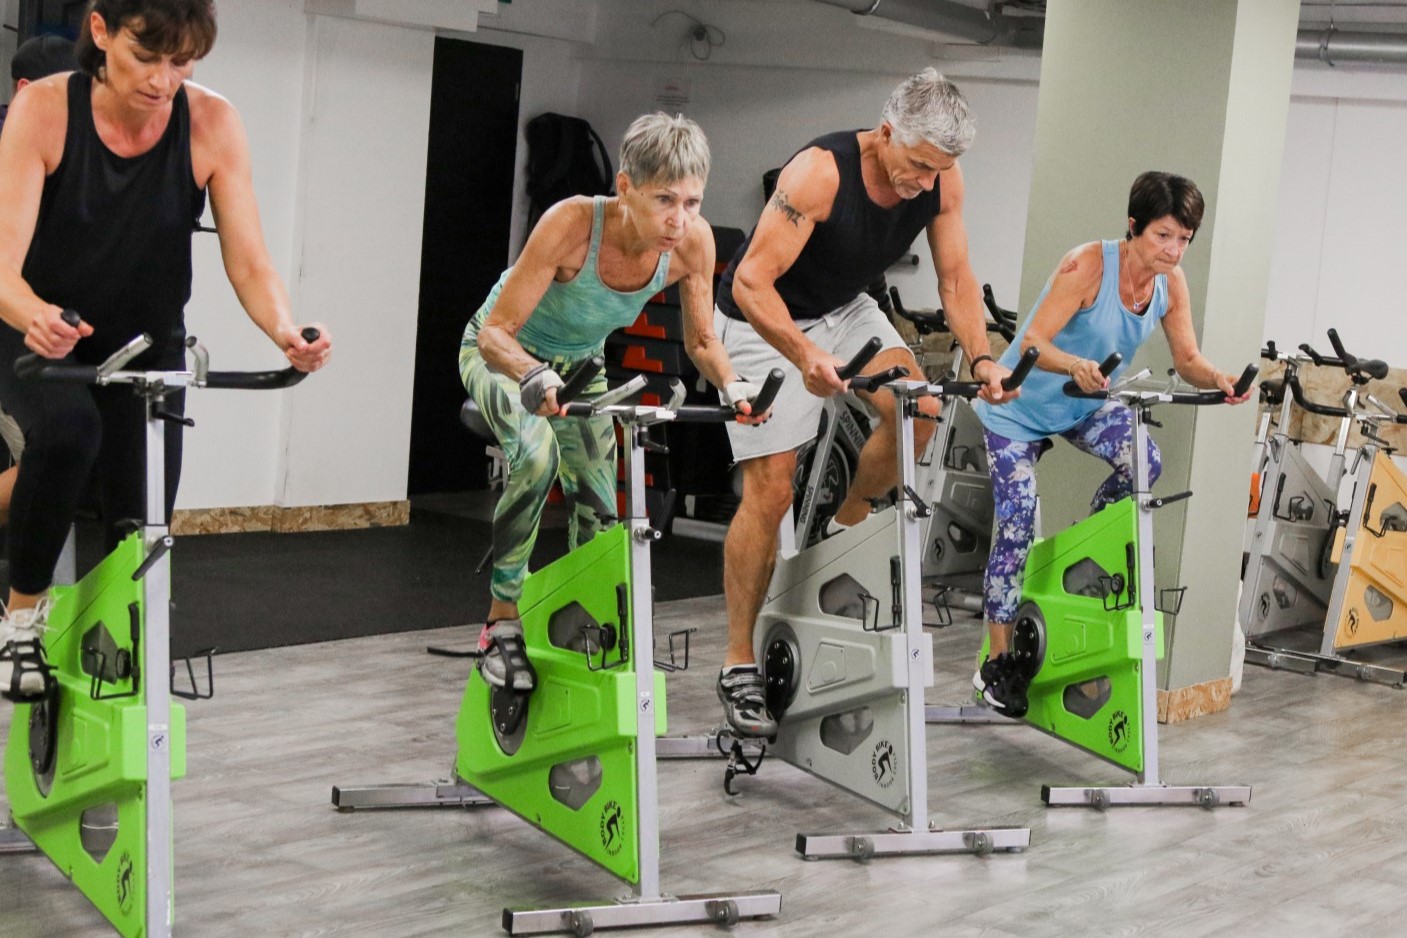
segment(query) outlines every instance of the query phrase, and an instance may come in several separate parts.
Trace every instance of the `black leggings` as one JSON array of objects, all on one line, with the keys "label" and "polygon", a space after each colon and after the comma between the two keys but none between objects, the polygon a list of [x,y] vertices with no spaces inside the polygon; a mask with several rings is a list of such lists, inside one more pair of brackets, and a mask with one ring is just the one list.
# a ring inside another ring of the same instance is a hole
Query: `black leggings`
[{"label": "black leggings", "polygon": [[[123,521],[145,519],[145,403],[127,384],[107,387],[19,379],[14,372],[14,359],[28,351],[19,332],[0,323],[0,404],[20,424],[26,443],[11,501],[8,544],[11,588],[20,593],[40,594],[52,584],[53,573],[91,472],[98,467],[106,549],[110,551],[120,541]],[[165,519],[169,521],[179,481],[183,426],[165,420]],[[180,368],[183,356],[179,348],[142,367],[162,369]],[[167,396],[162,409],[177,416],[184,414],[184,390]]]}]

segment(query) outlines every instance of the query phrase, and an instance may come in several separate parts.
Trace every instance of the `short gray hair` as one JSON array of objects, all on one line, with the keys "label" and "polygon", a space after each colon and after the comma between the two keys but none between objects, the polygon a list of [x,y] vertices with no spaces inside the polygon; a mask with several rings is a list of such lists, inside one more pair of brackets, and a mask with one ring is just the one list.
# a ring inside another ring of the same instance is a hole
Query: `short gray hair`
[{"label": "short gray hair", "polygon": [[710,151],[706,137],[697,123],[681,115],[669,116],[661,111],[640,116],[631,123],[623,138],[618,159],[619,169],[637,186],[655,182],[671,183],[693,176],[706,183],[710,167]]},{"label": "short gray hair", "polygon": [[882,117],[894,130],[901,144],[912,147],[922,139],[955,158],[959,156],[970,146],[976,132],[975,123],[969,114],[967,101],[955,85],[931,67],[903,81],[890,96],[883,109]]}]

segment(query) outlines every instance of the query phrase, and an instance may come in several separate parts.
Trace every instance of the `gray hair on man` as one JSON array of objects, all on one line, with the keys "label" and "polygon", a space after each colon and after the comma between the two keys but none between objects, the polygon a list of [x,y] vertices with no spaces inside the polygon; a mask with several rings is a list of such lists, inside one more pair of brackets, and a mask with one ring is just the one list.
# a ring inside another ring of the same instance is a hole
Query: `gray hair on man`
[{"label": "gray hair on man", "polygon": [[631,123],[622,140],[618,162],[619,168],[636,187],[652,183],[670,183],[693,177],[706,184],[710,166],[710,151],[706,137],[697,123],[681,115],[669,116],[661,111],[640,116]]},{"label": "gray hair on man", "polygon": [[911,147],[922,140],[957,158],[970,146],[976,132],[975,123],[969,114],[967,101],[956,86],[930,67],[901,83],[890,96],[883,109],[882,118],[891,125],[900,144]]}]

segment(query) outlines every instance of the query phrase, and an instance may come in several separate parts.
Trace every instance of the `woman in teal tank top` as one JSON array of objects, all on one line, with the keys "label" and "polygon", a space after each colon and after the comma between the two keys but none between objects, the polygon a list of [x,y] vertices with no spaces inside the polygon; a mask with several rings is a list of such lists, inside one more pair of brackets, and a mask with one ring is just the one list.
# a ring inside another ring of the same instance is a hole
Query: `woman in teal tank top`
[{"label": "woman in teal tank top", "polygon": [[[986,703],[1007,715],[1020,718],[1026,711],[1025,683],[1029,680],[1008,652],[1027,558],[1033,538],[1036,500],[1035,461],[1056,434],[1110,464],[1114,471],[1093,495],[1094,511],[1130,494],[1133,484],[1131,466],[1132,415],[1124,404],[1065,397],[1062,386],[1072,378],[1085,392],[1109,386],[1098,365],[1113,352],[1121,353],[1125,367],[1144,340],[1161,324],[1179,377],[1198,388],[1223,390],[1231,404],[1250,397],[1233,395],[1234,376],[1219,371],[1200,354],[1192,320],[1187,282],[1179,261],[1203,219],[1204,199],[1192,181],[1168,173],[1148,172],[1136,178],[1129,196],[1126,238],[1080,245],[1065,255],[1001,362],[1011,368],[1026,348],[1038,348],[1041,355],[1016,400],[1002,407],[976,406],[984,426],[997,522],[984,579],[984,605],[991,651],[972,681]],[[1150,482],[1160,474],[1160,454],[1149,439]]]},{"label": "woman in teal tank top", "polygon": [[[507,482],[494,514],[491,607],[480,637],[482,675],[492,684],[527,691],[536,683],[530,663],[512,652],[522,635],[517,603],[551,485],[559,477],[569,504],[569,549],[589,539],[616,517],[616,445],[611,418],[563,418],[555,396],[563,373],[600,352],[609,333],[636,320],[646,300],[670,284],[680,284],[686,349],[702,374],[745,416],[758,389],[736,376],[713,328],[712,280],[716,253],[711,229],[699,213],[710,162],[708,144],[697,123],[658,113],[639,117],[626,132],[620,152],[615,197],[569,197],[548,210],[532,232],[517,263],[505,271],[465,331],[459,355],[461,377],[507,458]],[[606,389],[603,375],[585,390],[588,395]],[[758,423],[765,415],[739,418]]]}]

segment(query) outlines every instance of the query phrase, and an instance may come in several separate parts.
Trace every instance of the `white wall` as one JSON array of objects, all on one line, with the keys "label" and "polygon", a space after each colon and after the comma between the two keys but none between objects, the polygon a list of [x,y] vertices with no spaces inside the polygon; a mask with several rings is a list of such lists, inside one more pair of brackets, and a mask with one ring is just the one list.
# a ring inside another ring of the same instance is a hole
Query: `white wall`
[{"label": "white wall", "polygon": [[[326,321],[336,341],[332,365],[292,391],[272,393],[191,393],[189,407],[198,427],[188,435],[180,508],[275,504],[288,506],[397,500],[405,497],[416,319],[433,33],[329,16],[305,16],[301,0],[245,0],[222,6],[217,49],[199,67],[196,79],[223,93],[239,108],[249,134],[256,191],[270,251],[289,288],[297,321]],[[200,234],[196,241],[196,282],[188,314],[189,329],[207,344],[216,368],[280,367],[283,357],[245,318],[222,271],[216,236]]]},{"label": "white wall", "polygon": [[[967,189],[967,219],[974,271],[1008,306],[1016,303],[1033,149],[1037,73],[1031,56],[987,56],[975,60],[929,39],[863,30],[850,13],[804,0],[767,0],[753,4],[717,2],[688,4],[689,12],[724,31],[727,40],[704,62],[697,62],[679,40],[689,21],[665,14],[679,5],[668,2],[638,2],[601,7],[600,40],[582,67],[580,110],[613,149],[633,117],[662,107],[656,97],[665,81],[683,82],[689,101],[677,109],[699,122],[709,137],[714,161],[702,211],[712,224],[751,230],[762,208],[762,173],[781,164],[810,139],[831,130],[876,127],[884,101],[902,78],[931,65],[951,76],[969,98],[978,126],[977,140],[962,162]],[[918,268],[896,268],[891,278],[909,305],[926,308],[938,302],[936,279],[923,237],[914,246],[921,260]]]}]

